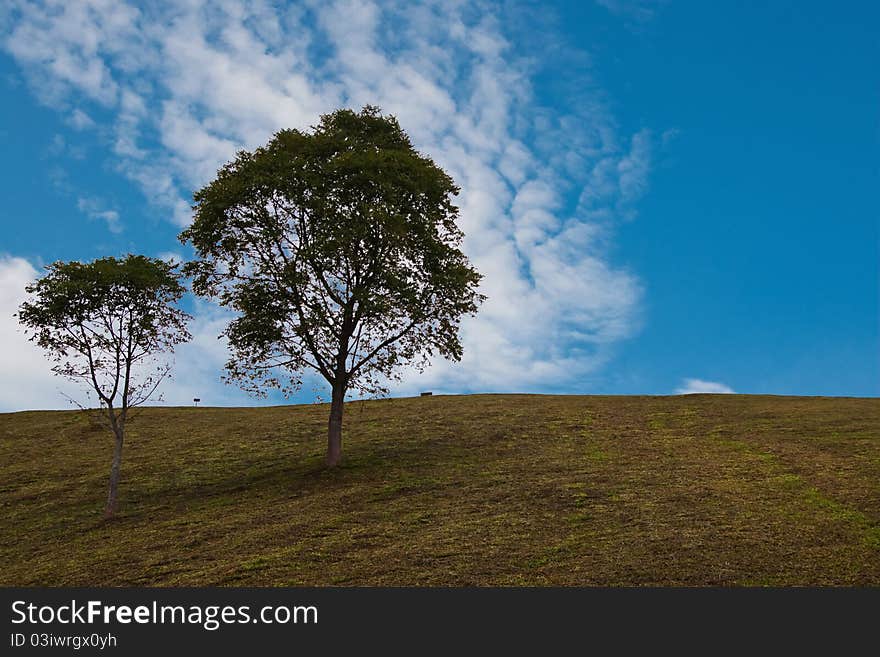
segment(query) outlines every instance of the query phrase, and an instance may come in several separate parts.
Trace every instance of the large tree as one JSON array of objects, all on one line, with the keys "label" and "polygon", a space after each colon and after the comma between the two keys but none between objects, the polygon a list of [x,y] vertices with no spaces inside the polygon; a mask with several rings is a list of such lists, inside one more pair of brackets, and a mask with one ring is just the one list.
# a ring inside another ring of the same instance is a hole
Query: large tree
[{"label": "large tree", "polygon": [[342,109],[327,115],[310,131],[282,130],[266,146],[243,153],[219,170],[216,179],[194,194],[194,223],[180,235],[181,242],[191,242],[200,257],[186,266],[196,291],[238,311],[225,332],[232,352],[227,365],[228,376],[253,393],[264,394],[268,385],[289,393],[301,387],[306,370],[317,371],[331,386],[327,464],[334,467],[341,459],[343,404],[348,390],[372,394],[384,391],[389,380],[399,377],[403,366],[421,369],[434,354],[457,360],[463,355],[458,326],[463,315],[474,313],[483,297],[476,291],[480,278],[459,248],[463,235],[455,223],[459,212],[452,199],[459,191],[451,178],[427,156],[418,153],[394,117],[382,115],[376,107],[366,107],[360,112]]},{"label": "large tree", "polygon": [[86,391],[96,393],[101,412],[108,422],[115,439],[105,516],[110,517],[117,511],[118,487],[126,422],[131,409],[149,400],[171,369],[164,356],[190,337],[186,325],[189,316],[175,306],[185,291],[175,266],[160,260],[129,254],[125,259],[106,257],[89,263],[57,262],[46,267],[48,273],[26,288],[32,298],[21,305],[18,316],[30,339],[43,348],[55,363],[52,369],[55,373],[86,385]]}]

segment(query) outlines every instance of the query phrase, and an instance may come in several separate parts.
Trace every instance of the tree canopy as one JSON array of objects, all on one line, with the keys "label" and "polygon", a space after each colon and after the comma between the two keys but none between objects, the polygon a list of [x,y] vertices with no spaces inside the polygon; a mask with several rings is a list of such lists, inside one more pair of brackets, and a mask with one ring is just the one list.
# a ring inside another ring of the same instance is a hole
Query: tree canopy
[{"label": "tree canopy", "polygon": [[316,371],[332,386],[334,410],[338,404],[340,427],[342,399],[349,388],[370,394],[387,390],[388,381],[400,376],[403,365],[421,370],[433,355],[458,360],[463,353],[458,331],[462,316],[476,312],[482,297],[477,291],[480,277],[459,248],[464,235],[457,226],[458,209],[452,200],[459,190],[449,175],[428,157],[417,152],[395,118],[367,106],[360,112],[341,110],[325,115],[311,131],[281,130],[263,147],[241,152],[218,172],[217,178],[195,193],[194,223],[180,235],[181,241],[192,243],[200,257],[186,266],[195,291],[238,311],[225,333],[232,352],[226,368],[230,378],[257,395],[274,386],[288,393],[301,387],[305,371]]},{"label": "tree canopy", "polygon": [[21,305],[18,316],[30,339],[43,348],[54,363],[53,372],[86,385],[86,393],[95,393],[116,438],[107,514],[112,515],[116,508],[116,490],[125,424],[129,409],[149,400],[171,367],[161,356],[191,337],[186,326],[189,316],[175,305],[185,292],[174,266],[160,260],[138,255],[129,255],[123,259],[108,257],[89,262],[56,262],[46,267],[48,273],[26,288],[32,298]]}]

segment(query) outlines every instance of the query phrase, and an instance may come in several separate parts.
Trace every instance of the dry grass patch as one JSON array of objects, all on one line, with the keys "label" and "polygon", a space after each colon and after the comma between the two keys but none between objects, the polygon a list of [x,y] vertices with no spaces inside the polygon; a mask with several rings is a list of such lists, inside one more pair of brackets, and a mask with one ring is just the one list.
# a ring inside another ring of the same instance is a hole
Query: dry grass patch
[{"label": "dry grass patch", "polygon": [[120,518],[108,523],[101,519],[112,440],[82,412],[31,412],[0,415],[0,553],[3,585],[687,585],[880,585],[880,400],[712,395],[649,397],[484,395],[381,400],[347,405],[344,466],[331,472],[322,467],[327,407],[322,405],[235,409],[145,408],[131,424],[124,457]]}]

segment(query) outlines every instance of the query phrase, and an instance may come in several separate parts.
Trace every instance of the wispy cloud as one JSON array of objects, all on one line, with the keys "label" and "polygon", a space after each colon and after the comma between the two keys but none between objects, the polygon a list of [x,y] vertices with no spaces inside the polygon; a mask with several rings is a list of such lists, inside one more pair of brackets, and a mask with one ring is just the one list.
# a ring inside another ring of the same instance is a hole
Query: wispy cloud
[{"label": "wispy cloud", "polygon": [[665,0],[595,0],[596,4],[600,5],[613,14],[632,20],[638,23],[645,23],[651,21],[655,16],[660,6],[665,3]]},{"label": "wispy cloud", "polygon": [[46,150],[46,153],[53,158],[66,157],[75,160],[81,160],[85,159],[86,155],[85,149],[81,146],[72,144],[62,135],[56,133],[53,137]]},{"label": "wispy cloud", "polygon": [[79,108],[75,108],[68,117],[67,121],[75,130],[84,130],[92,128],[96,125],[93,119]]},{"label": "wispy cloud", "polygon": [[99,199],[80,197],[77,201],[77,208],[91,219],[102,220],[107,224],[107,228],[113,233],[120,233],[123,229],[118,211],[107,207],[105,203]]},{"label": "wispy cloud", "polygon": [[[571,110],[544,108],[532,94],[533,57],[514,52],[502,10],[490,3],[332,1],[296,3],[281,9],[271,2],[158,2],[141,5],[91,0],[77,3],[21,3],[2,36],[3,47],[19,62],[37,96],[69,111],[74,106],[93,116],[111,116],[112,160],[172,222],[182,226],[190,222],[190,190],[205,184],[238,149],[260,146],[276,129],[314,125],[319,114],[341,106],[377,105],[396,115],[420,148],[451,173],[460,186],[461,225],[466,234],[465,250],[485,277],[482,291],[490,297],[477,317],[463,325],[465,356],[460,366],[441,363],[407,385],[460,391],[563,389],[609,360],[612,346],[638,329],[641,287],[636,276],[609,261],[608,246],[615,222],[634,218],[636,202],[646,190],[654,138],[649,131],[621,135],[600,91],[582,91]],[[212,351],[201,355],[217,368],[223,359]]]},{"label": "wispy cloud", "polygon": [[702,393],[721,394],[734,394],[735,391],[728,386],[719,382],[715,382],[692,378],[684,379],[680,387],[676,389],[675,394],[698,394]]}]

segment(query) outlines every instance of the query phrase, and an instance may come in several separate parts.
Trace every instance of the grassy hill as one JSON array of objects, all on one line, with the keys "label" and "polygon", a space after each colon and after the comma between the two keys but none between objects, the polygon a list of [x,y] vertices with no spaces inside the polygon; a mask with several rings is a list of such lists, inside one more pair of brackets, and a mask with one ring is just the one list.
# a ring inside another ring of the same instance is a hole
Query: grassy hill
[{"label": "grassy hill", "polygon": [[0,414],[0,584],[7,585],[818,585],[835,584],[880,585],[880,399],[739,396],[631,397],[483,395],[355,402],[347,405],[343,468],[328,472],[322,465],[328,407],[322,405],[263,408],[152,408],[142,410],[130,425],[123,465],[120,518],[107,523],[101,518],[112,446],[111,436],[82,411]]}]

